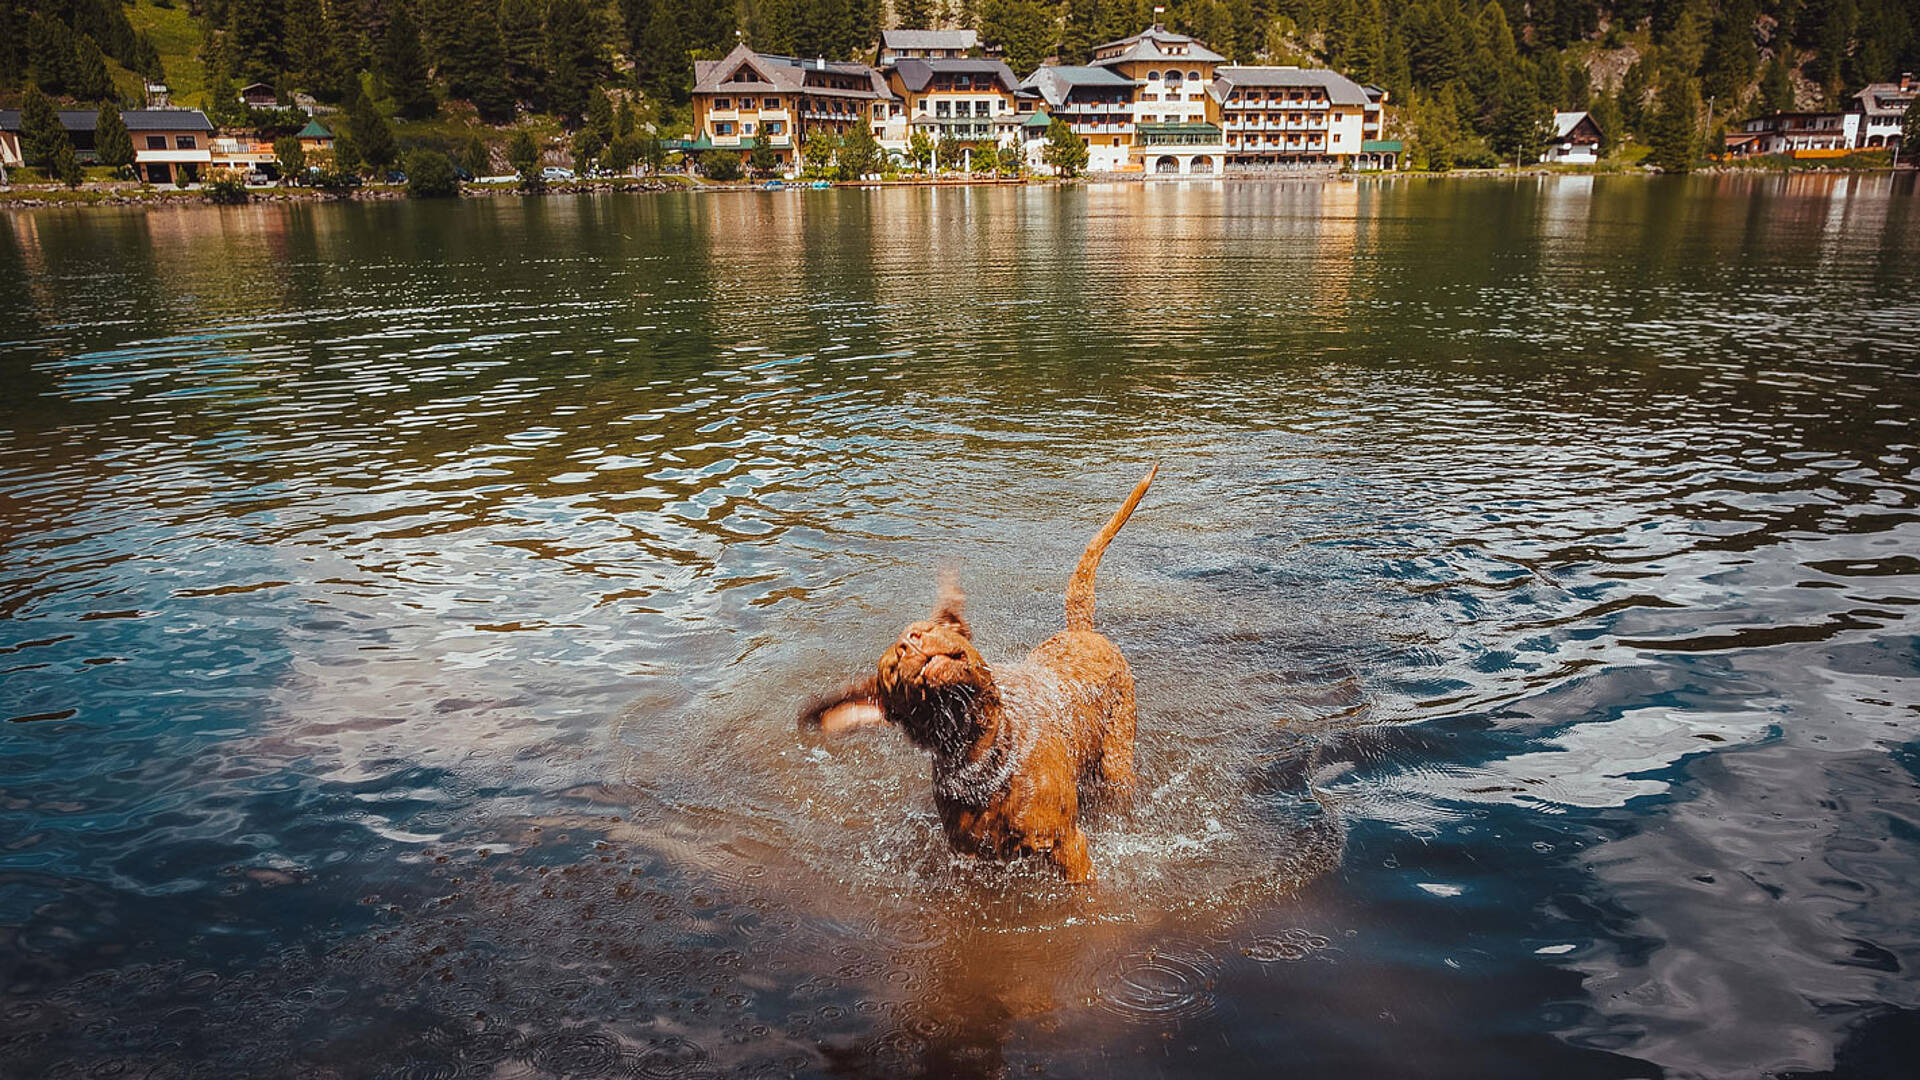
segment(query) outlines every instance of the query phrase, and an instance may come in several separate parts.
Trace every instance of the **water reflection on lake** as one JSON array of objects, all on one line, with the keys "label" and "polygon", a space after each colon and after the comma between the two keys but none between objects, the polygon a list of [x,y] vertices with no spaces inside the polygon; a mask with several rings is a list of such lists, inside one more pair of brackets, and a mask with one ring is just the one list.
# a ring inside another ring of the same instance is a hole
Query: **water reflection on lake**
[{"label": "water reflection on lake", "polygon": [[[0,1074],[618,1076],[844,1074],[1595,1076],[1903,1073],[1920,1039],[1920,644],[1919,207],[1914,178],[1806,176],[792,192],[0,215],[0,965]],[[988,658],[1012,657],[1058,628],[1064,579],[1082,543],[1150,461],[1162,476],[1101,567],[1100,625],[1133,659],[1141,700],[1139,810],[1094,829],[1095,889],[952,859],[938,834],[923,756],[879,732],[828,744],[792,730],[798,700],[861,671],[930,598],[936,567],[959,566]]]}]

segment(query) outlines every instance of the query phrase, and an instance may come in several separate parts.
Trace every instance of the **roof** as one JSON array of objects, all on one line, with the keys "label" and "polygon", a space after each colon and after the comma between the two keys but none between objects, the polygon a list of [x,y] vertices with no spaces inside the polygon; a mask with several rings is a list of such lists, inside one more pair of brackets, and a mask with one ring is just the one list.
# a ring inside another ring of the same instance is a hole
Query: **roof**
[{"label": "roof", "polygon": [[297,138],[308,138],[312,139],[327,138],[334,138],[333,133],[329,130],[316,119],[309,119],[307,124],[295,134]]},{"label": "roof", "polygon": [[1046,113],[1037,111],[1028,115],[1026,119],[1021,122],[1021,127],[1036,128],[1047,128],[1051,127],[1052,117]]},{"label": "roof", "polygon": [[[892,94],[879,71],[867,64],[819,59],[807,60],[784,56],[756,53],[741,43],[719,61],[695,60],[695,93],[736,92],[758,94],[770,88],[778,92],[804,92],[811,95],[865,98],[891,98]],[[808,72],[826,72],[865,81],[862,89],[854,90],[806,84]],[[733,76],[749,67],[760,81],[734,81]]]},{"label": "roof", "polygon": [[1903,90],[1899,83],[1871,83],[1854,95],[1859,103],[1861,111],[1871,116],[1884,116],[1901,115],[1920,92],[1914,89]]},{"label": "roof", "polygon": [[978,45],[978,33],[972,30],[947,30],[896,29],[882,31],[882,49],[895,51],[906,50],[971,50]]},{"label": "roof", "polygon": [[[192,109],[139,109],[119,111],[123,122],[130,131],[194,131],[211,132],[215,129],[202,112]],[[97,130],[98,110],[56,110],[63,128],[75,132],[89,132]],[[21,129],[21,115],[19,110],[0,110],[0,130],[18,133]]]},{"label": "roof", "polygon": [[1037,91],[1044,100],[1053,105],[1059,105],[1075,87],[1089,87],[1132,90],[1135,84],[1131,79],[1103,67],[1089,66],[1051,65],[1039,68],[1022,84],[1022,88]]},{"label": "roof", "polygon": [[990,75],[995,77],[1001,87],[1010,93],[1018,87],[1018,79],[1003,61],[984,59],[928,59],[908,58],[897,61],[893,66],[906,90],[919,93],[928,86],[935,75],[950,74]]},{"label": "roof", "polygon": [[1585,111],[1568,111],[1566,112],[1555,112],[1553,120],[1553,137],[1557,139],[1564,139],[1579,125],[1581,121],[1589,117],[1589,113]]},{"label": "roof", "polygon": [[1339,73],[1328,69],[1289,67],[1263,67],[1227,66],[1216,69],[1215,89],[1225,86],[1219,97],[1239,86],[1321,88],[1333,104],[1366,106],[1370,101],[1363,88]]},{"label": "roof", "polygon": [[1226,58],[1212,51],[1192,37],[1166,31],[1161,25],[1155,24],[1137,34],[1095,47],[1095,64],[1104,65],[1132,61],[1170,60],[1176,62],[1190,61],[1224,63]]}]

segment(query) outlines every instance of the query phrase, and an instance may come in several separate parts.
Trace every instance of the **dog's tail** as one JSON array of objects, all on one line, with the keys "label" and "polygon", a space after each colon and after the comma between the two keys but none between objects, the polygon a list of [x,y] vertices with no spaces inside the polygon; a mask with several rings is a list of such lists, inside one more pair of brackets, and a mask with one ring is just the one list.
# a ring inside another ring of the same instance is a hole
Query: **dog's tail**
[{"label": "dog's tail", "polygon": [[1066,593],[1066,623],[1069,630],[1092,631],[1095,596],[1095,575],[1105,549],[1126,522],[1146,492],[1157,472],[1157,465],[1152,467],[1106,524],[1091,540],[1073,571]]}]

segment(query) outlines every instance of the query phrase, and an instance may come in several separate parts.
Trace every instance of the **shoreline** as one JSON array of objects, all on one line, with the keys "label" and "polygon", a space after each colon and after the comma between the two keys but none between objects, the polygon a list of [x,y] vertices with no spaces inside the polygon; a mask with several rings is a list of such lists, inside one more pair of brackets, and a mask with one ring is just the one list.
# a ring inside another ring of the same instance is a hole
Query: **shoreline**
[{"label": "shoreline", "polygon": [[[1642,168],[1572,168],[1535,166],[1518,169],[1458,169],[1440,172],[1410,170],[1349,172],[1254,173],[1199,176],[1161,176],[1137,174],[1102,174],[1062,180],[1051,177],[949,177],[833,182],[833,189],[866,189],[1001,186],[1066,186],[1091,183],[1319,183],[1414,179],[1503,179],[1581,177],[1660,177],[1663,173]],[[0,210],[113,207],[169,207],[276,203],[383,202],[409,199],[404,184],[368,184],[340,194],[302,187],[249,188],[246,203],[216,203],[203,187],[183,190],[122,183],[73,189],[48,185],[0,186]],[[765,182],[711,183],[678,174],[664,176],[604,178],[550,182],[530,191],[517,184],[463,183],[457,198],[541,197],[588,194],[684,192],[766,192]],[[1687,176],[1748,177],[1895,175],[1920,171],[1920,162],[1868,168],[1809,167],[1792,169],[1714,166],[1695,169]],[[810,181],[795,181],[773,191],[813,191]]]}]

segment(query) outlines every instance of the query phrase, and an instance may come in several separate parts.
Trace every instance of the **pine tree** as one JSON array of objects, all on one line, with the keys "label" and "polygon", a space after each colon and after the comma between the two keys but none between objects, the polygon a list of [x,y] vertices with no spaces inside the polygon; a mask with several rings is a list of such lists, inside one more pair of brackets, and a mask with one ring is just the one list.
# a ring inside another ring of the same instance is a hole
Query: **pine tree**
[{"label": "pine tree", "polygon": [[114,87],[106,66],[105,56],[92,37],[80,34],[77,41],[70,92],[75,98],[86,101],[104,101],[114,99]]},{"label": "pine tree", "polygon": [[63,138],[55,147],[53,156],[49,164],[48,170],[52,176],[58,179],[69,188],[77,188],[84,180],[84,171],[71,140]]},{"label": "pine tree", "polygon": [[1647,129],[1648,115],[1646,111],[1647,99],[1651,86],[1651,65],[1645,57],[1634,62],[1624,74],[1619,93],[1619,102],[1625,132],[1641,133]]},{"label": "pine tree", "polygon": [[1754,25],[1758,15],[1754,0],[1727,0],[1714,29],[1703,64],[1703,90],[1731,114],[1737,111],[1758,66],[1758,51],[1753,39]]},{"label": "pine tree", "polygon": [[297,6],[285,22],[288,66],[297,79],[297,84],[314,91],[337,86],[339,79],[338,54],[326,30],[323,5],[316,2]]},{"label": "pine tree", "polygon": [[103,104],[99,111],[95,137],[95,151],[100,164],[111,167],[123,175],[135,163],[136,155],[134,144],[118,108],[111,104]]},{"label": "pine tree", "polygon": [[472,101],[484,122],[501,123],[511,119],[514,113],[514,97],[506,66],[506,58],[493,0],[459,0],[464,17],[448,31],[452,35],[447,61],[441,65],[441,73],[446,77],[450,95]]},{"label": "pine tree", "polygon": [[229,22],[226,46],[233,71],[245,82],[273,82],[286,63],[284,11],[281,0],[227,0]]},{"label": "pine tree", "polygon": [[1624,137],[1623,125],[1618,101],[1613,95],[1602,92],[1595,95],[1591,106],[1590,113],[1603,138],[1602,152],[1610,154]]},{"label": "pine tree", "polygon": [[[648,16],[648,23],[635,56],[635,76],[639,87],[648,97],[666,104],[683,104],[689,100],[692,83],[691,64],[687,62],[686,46],[681,26],[666,0],[653,0]],[[793,52],[789,43],[780,51]]]},{"label": "pine tree", "polygon": [[933,11],[931,0],[896,0],[894,8],[898,25],[903,28],[924,29],[932,27]]},{"label": "pine tree", "polygon": [[541,181],[541,153],[531,134],[523,129],[516,132],[509,145],[508,161],[519,177],[523,187],[537,187]]},{"label": "pine tree", "polygon": [[395,4],[378,52],[376,71],[387,95],[394,100],[401,115],[410,119],[421,119],[434,115],[438,107],[429,75],[426,56],[417,27],[404,4]]},{"label": "pine tree", "polygon": [[552,0],[548,8],[545,31],[547,70],[545,103],[569,128],[580,122],[603,64],[600,56],[598,27],[583,0]]},{"label": "pine tree", "polygon": [[1762,115],[1770,115],[1777,112],[1793,111],[1795,105],[1793,88],[1787,66],[1777,52],[1764,69],[1760,84],[1757,112]]},{"label": "pine tree", "polygon": [[499,15],[499,30],[504,54],[508,90],[516,101],[539,105],[545,70],[543,29],[540,11],[533,0],[503,0]]},{"label": "pine tree", "polygon": [[1697,119],[1699,108],[1698,91],[1692,81],[1684,79],[1662,88],[1660,107],[1652,125],[1652,151],[1648,160],[1664,172],[1684,174],[1692,169],[1699,151]]},{"label": "pine tree", "polygon": [[469,138],[462,156],[462,163],[472,177],[491,175],[491,155],[485,142],[477,135],[473,135]]},{"label": "pine tree", "polygon": [[1003,50],[1006,61],[1016,72],[1032,72],[1051,53],[1054,39],[1052,14],[1037,0],[982,0],[980,7],[980,36],[983,44],[997,45]]},{"label": "pine tree", "polygon": [[357,93],[347,107],[347,125],[352,144],[360,160],[377,173],[392,165],[397,158],[397,150],[391,124],[364,93]]},{"label": "pine tree", "polygon": [[1503,84],[1495,114],[1493,130],[1493,147],[1503,162],[1527,163],[1538,159],[1545,138],[1548,116],[1535,87],[1528,79],[1511,75]]},{"label": "pine tree", "polygon": [[1062,62],[1070,64],[1084,64],[1090,59],[1093,48],[1105,40],[1098,36],[1104,28],[1101,21],[1103,0],[1065,0],[1064,19],[1059,52]]},{"label": "pine tree", "polygon": [[23,98],[21,125],[21,149],[25,165],[46,169],[51,168],[62,144],[71,145],[70,137],[61,123],[56,109],[51,100],[35,85],[30,84]]},{"label": "pine tree", "polygon": [[28,42],[26,50],[29,80],[47,95],[67,94],[76,55],[76,43],[70,28],[58,19],[31,13],[28,18]]}]

